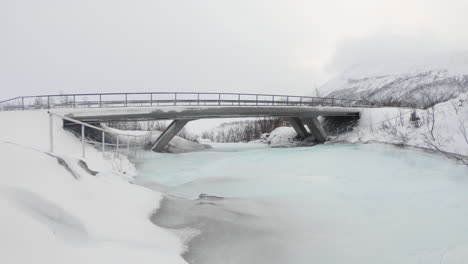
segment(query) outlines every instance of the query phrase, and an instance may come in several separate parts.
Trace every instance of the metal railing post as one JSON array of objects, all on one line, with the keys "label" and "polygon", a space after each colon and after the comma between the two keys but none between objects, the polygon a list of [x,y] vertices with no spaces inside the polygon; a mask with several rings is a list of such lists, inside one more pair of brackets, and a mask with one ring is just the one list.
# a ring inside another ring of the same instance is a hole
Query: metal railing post
[{"label": "metal railing post", "polygon": [[[10,102],[7,107],[2,105],[3,109],[29,110],[28,98],[36,98],[37,101],[42,101],[42,103],[36,106],[51,109],[55,107],[61,107],[65,106],[76,108],[82,106],[104,108],[107,104],[122,103],[122,107],[142,106],[147,106],[148,100],[142,99],[136,99],[132,100],[129,95],[141,95],[146,96],[149,94],[149,105],[152,106],[163,104],[184,105],[193,105],[195,99],[190,97],[196,95],[196,105],[217,105],[219,106],[231,104],[241,106],[254,105],[258,106],[262,105],[281,106],[285,105],[290,106],[313,106],[356,107],[379,107],[379,105],[373,104],[365,100],[352,100],[348,98],[320,97],[299,96],[287,95],[230,93],[204,93],[196,92],[190,93],[180,92],[183,95],[191,95],[186,99],[180,99],[179,92],[155,92],[150,92],[146,93],[106,93],[84,94],[52,95],[44,95],[33,97],[16,97],[6,101],[2,101],[2,103]],[[159,100],[154,98],[154,94],[164,94],[169,97],[173,94],[173,103],[171,99]],[[73,97],[73,102],[53,104],[55,96],[61,100],[68,101],[70,97]],[[106,98],[106,95],[112,95],[125,96],[125,99],[110,100]],[[202,101],[202,95],[206,94],[210,97]],[[79,103],[77,100],[77,96],[84,97]],[[91,96],[96,99],[89,100],[86,96]],[[252,100],[254,95],[256,101]],[[217,96],[216,101],[213,96]],[[237,96],[237,100],[232,97]],[[241,96],[245,96],[244,100]],[[277,97],[280,100],[276,101]],[[47,105],[45,102],[47,98]]]},{"label": "metal railing post", "polygon": [[130,136],[128,136],[127,139],[127,155],[130,151]]},{"label": "metal railing post", "polygon": [[53,153],[54,150],[53,145],[53,115],[49,113],[49,152],[52,153]]},{"label": "metal railing post", "polygon": [[81,132],[82,136],[82,158],[85,158],[85,127],[84,125],[80,126],[82,127],[82,132],[81,130],[82,134]]},{"label": "metal railing post", "polygon": [[105,133],[106,132],[102,131],[102,152],[104,156],[105,150]]}]

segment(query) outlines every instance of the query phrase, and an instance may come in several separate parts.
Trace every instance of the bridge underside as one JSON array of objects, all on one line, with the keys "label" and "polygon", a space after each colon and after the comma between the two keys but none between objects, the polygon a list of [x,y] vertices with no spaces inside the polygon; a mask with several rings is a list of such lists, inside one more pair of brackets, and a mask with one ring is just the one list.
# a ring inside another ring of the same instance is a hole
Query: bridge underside
[{"label": "bridge underside", "polygon": [[243,107],[190,107],[176,108],[172,107],[164,108],[127,108],[105,109],[90,109],[73,111],[65,116],[84,122],[95,123],[126,121],[163,120],[174,120],[167,129],[163,132],[152,146],[152,150],[158,152],[162,152],[173,137],[191,120],[213,118],[230,118],[253,117],[282,117],[288,120],[297,133],[299,137],[304,138],[312,136],[317,141],[322,143],[327,140],[327,136],[317,116],[350,116],[359,117],[360,110],[355,108],[328,107]]},{"label": "bridge underside", "polygon": [[[306,117],[302,118],[294,117],[288,119],[291,125],[295,130],[299,138],[306,138],[312,136],[316,142],[322,143],[326,141],[327,137],[326,133],[317,117],[310,116],[312,117]],[[309,128],[308,132],[305,126]]]}]

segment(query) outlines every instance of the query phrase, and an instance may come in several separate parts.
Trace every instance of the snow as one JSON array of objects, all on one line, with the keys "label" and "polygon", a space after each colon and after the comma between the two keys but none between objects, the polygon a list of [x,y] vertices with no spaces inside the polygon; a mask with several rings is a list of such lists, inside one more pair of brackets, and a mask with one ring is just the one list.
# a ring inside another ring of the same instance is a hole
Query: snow
[{"label": "snow", "polygon": [[[373,141],[432,149],[431,145],[427,143],[427,138],[430,134],[432,126],[432,109],[424,110],[417,110],[417,116],[420,117],[419,128],[409,121],[412,110],[408,109],[388,108],[380,108],[376,109],[364,109],[361,114],[361,118],[357,127],[354,131],[339,136],[334,140],[344,140],[350,142],[371,142]],[[435,119],[434,130],[434,142],[444,151],[461,155],[468,156],[468,143],[466,140],[468,128],[468,93],[464,93],[456,98],[442,103],[437,104],[434,108]]]},{"label": "snow", "polygon": [[[209,145],[209,142],[204,143],[200,141],[198,142],[194,142],[190,141],[178,136],[174,136],[168,144],[166,149],[168,152],[175,153],[197,151],[199,151],[211,148]],[[135,136],[140,137],[146,137],[145,140],[149,140],[149,142],[155,142],[161,134],[163,132],[157,130],[151,131],[140,131],[126,130],[122,130],[111,128],[103,124],[101,126],[106,130],[114,134],[123,135]],[[121,142],[125,142],[128,138],[123,137]]]},{"label": "snow", "polygon": [[297,135],[295,131],[292,127],[278,127],[272,131],[267,139],[269,146],[274,147],[283,147],[292,146],[296,144],[296,140],[295,142],[294,139]]},{"label": "snow", "polygon": [[[3,125],[0,131],[0,141],[5,142],[9,142],[44,152],[49,151],[49,140],[48,115],[46,111],[42,110],[35,110],[33,111],[20,111],[0,112],[0,121]],[[81,145],[74,135],[63,131],[61,122],[58,118],[54,118],[54,154],[76,157],[81,156]],[[105,160],[100,152],[90,145],[86,145],[85,149],[88,156],[84,160],[89,166],[98,171],[108,170],[112,170],[113,166],[112,162]],[[133,164],[128,161],[124,156],[120,162],[121,166],[121,171],[128,175],[135,174],[135,169]]]},{"label": "snow", "polygon": [[361,75],[353,73],[345,73],[330,80],[319,89],[321,94],[330,97],[360,99],[364,99],[378,103],[386,104],[396,102],[411,103],[421,107],[431,104],[431,101],[442,102],[456,97],[464,92],[468,92],[468,71],[463,74],[456,74],[444,68],[432,68],[432,69],[410,72],[399,73],[369,74],[361,73]]},{"label": "snow", "polygon": [[[0,133],[0,154],[2,177],[0,184],[0,206],[2,210],[0,233],[1,263],[168,263],[186,263],[180,256],[186,249],[176,234],[153,224],[149,217],[157,210],[163,194],[130,183],[136,170],[127,159],[119,160],[120,171],[114,170],[113,161],[105,160],[97,150],[90,146],[86,146],[87,157],[85,161],[91,169],[100,172],[94,176],[78,165],[81,148],[80,142],[72,135],[61,128],[61,123],[56,119],[54,123],[55,149],[53,156],[48,154],[48,116],[46,111],[27,111],[23,112],[0,112],[0,121],[2,125]],[[61,165],[58,158],[62,160]]]},{"label": "snow", "polygon": [[[341,133],[337,136],[332,132],[328,133],[331,139],[330,143],[342,141],[354,143],[359,143],[376,142],[410,146],[434,150],[434,149],[427,141],[432,125],[432,109],[422,110],[416,110],[419,121],[419,127],[417,127],[409,120],[413,109],[403,108],[383,107],[385,108],[363,108],[361,111],[361,116],[357,126],[352,128],[349,133]],[[468,138],[468,93],[464,93],[457,97],[446,102],[440,103],[434,106],[435,115],[434,134],[435,139],[431,141],[443,151],[460,155],[468,156],[468,143],[466,138]],[[279,127],[273,131],[267,140],[271,147],[288,147],[297,146],[301,143],[294,140],[296,133],[292,127]]]},{"label": "snow", "polygon": [[258,120],[258,118],[215,118],[211,119],[201,119],[190,121],[185,127],[189,133],[193,134],[194,135],[200,136],[205,132],[212,132],[217,133],[218,131],[225,130],[222,127],[224,124],[234,122],[240,122],[252,120]]},{"label": "snow", "polygon": [[[3,216],[0,223],[0,259],[2,263],[163,263],[186,263],[180,255],[186,250],[185,243],[195,235],[193,229],[168,230],[152,224],[149,218],[159,207],[163,194],[132,184],[136,171],[134,165],[123,155],[110,160],[104,158],[100,152],[91,146],[86,146],[87,156],[84,160],[91,170],[100,172],[94,176],[78,165],[82,145],[77,138],[62,129],[60,120],[54,119],[54,155],[48,154],[48,116],[46,111],[0,112],[0,155],[2,174],[0,185],[0,204]],[[353,131],[336,137],[331,135],[333,141],[364,142],[382,142],[428,148],[425,138],[431,126],[431,109],[416,111],[421,120],[419,128],[408,122],[411,109],[391,108],[363,109],[360,121]],[[468,93],[435,106],[434,140],[443,150],[468,156],[468,145],[462,133],[463,129],[468,130]],[[455,246],[440,250],[433,254],[444,255],[442,263],[464,263],[468,257],[468,244],[459,243]],[[293,140],[295,133],[291,127],[280,127],[273,131],[268,138],[271,147],[298,145]],[[430,260],[430,253],[415,256],[415,261]],[[139,135],[144,133],[132,131],[126,132],[113,130],[115,132]],[[221,172],[219,163],[215,168],[217,173]]]}]

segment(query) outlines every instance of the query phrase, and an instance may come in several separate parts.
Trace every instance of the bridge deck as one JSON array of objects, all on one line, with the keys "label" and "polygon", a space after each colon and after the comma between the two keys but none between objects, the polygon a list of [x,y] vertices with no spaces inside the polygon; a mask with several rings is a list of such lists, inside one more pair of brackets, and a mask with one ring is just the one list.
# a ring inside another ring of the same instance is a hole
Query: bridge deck
[{"label": "bridge deck", "polygon": [[282,106],[270,107],[266,106],[258,107],[241,106],[221,107],[149,107],[127,108],[93,109],[79,109],[55,110],[71,118],[86,122],[107,122],[131,120],[171,120],[219,118],[261,117],[306,117],[329,116],[359,116],[361,108],[331,107],[304,107]]}]

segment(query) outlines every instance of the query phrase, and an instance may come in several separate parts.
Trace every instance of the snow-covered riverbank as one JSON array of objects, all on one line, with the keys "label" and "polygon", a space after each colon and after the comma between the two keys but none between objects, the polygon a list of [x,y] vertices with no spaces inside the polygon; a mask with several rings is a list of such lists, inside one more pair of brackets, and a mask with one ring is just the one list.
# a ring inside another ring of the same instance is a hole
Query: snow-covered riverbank
[{"label": "snow-covered riverbank", "polygon": [[[1,262],[10,263],[156,263],[187,263],[181,256],[186,249],[183,242],[194,233],[185,230],[173,231],[156,226],[149,219],[156,211],[165,194],[133,184],[136,168],[124,155],[114,159],[104,159],[101,153],[91,146],[86,146],[87,157],[84,161],[91,171],[96,171],[96,175],[80,165],[81,145],[77,138],[63,130],[59,119],[54,124],[55,147],[54,155],[48,154],[48,116],[46,111],[0,112],[0,164],[2,178],[0,182],[0,201],[3,211],[0,229]],[[364,110],[359,123],[351,132],[332,137],[332,142],[379,142],[427,148],[437,147],[445,151],[468,156],[467,126],[468,122],[468,95],[466,94],[447,102],[436,105],[434,110],[418,110],[417,114],[420,118],[418,126],[409,121],[411,111],[392,108]],[[272,146],[298,146],[293,140],[295,133],[292,128],[282,127],[271,133],[269,140]],[[452,255],[465,257],[464,252],[466,247],[464,243],[460,248],[448,250]],[[218,165],[215,169],[216,173],[239,175],[237,170],[228,171]],[[199,189],[194,189],[197,195],[207,187],[204,182]],[[251,168],[256,169],[260,164],[254,163]],[[220,156],[215,151],[207,155]],[[280,164],[283,160],[276,160],[273,164]]]},{"label": "snow-covered riverbank", "polygon": [[[417,110],[418,123],[412,122],[410,120],[412,109],[396,108],[377,108],[363,109],[360,120],[356,126],[349,129],[348,133],[341,131],[338,137],[334,131],[330,132],[331,143],[339,142],[360,143],[376,142],[415,147],[458,154],[459,155],[468,156],[468,92],[454,99],[436,105],[432,108],[425,110]],[[272,132],[269,139],[267,139],[272,147],[284,147],[301,145],[303,142],[293,141],[296,134],[294,130],[290,127],[281,127]]]},{"label": "snow-covered riverbank", "polygon": [[163,194],[132,184],[135,168],[125,157],[116,160],[105,160],[99,152],[90,146],[86,147],[87,157],[85,161],[91,170],[97,171],[98,175],[92,175],[78,165],[81,147],[78,139],[61,128],[61,123],[57,120],[54,127],[54,132],[56,139],[54,157],[47,154],[48,144],[48,116],[46,111],[26,111],[24,112],[0,112],[0,167],[1,171],[0,188],[0,205],[2,212],[0,223],[0,262],[12,264],[45,263],[49,264],[78,263],[187,263],[180,256],[185,249],[179,238],[169,231],[153,224],[149,218],[157,210]]}]

